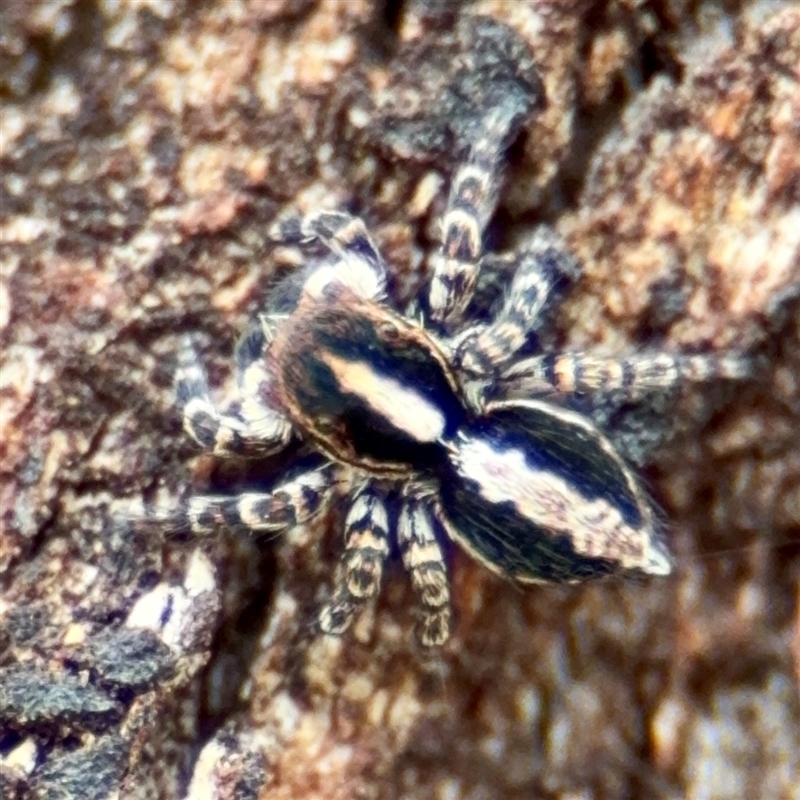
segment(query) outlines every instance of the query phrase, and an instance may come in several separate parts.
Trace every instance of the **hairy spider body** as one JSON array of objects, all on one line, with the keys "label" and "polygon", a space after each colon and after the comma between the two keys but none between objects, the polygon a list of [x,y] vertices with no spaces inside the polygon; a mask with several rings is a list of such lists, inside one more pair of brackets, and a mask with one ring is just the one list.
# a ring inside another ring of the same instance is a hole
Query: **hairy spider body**
[{"label": "hairy spider body", "polygon": [[285,410],[295,426],[316,441],[332,458],[376,473],[407,476],[436,460],[441,449],[438,442],[452,438],[466,416],[457,380],[443,352],[425,331],[384,306],[357,297],[343,285],[333,282],[322,299],[304,299],[282,327],[270,349],[279,394]]},{"label": "hairy spider body", "polygon": [[[570,396],[591,393],[626,401],[673,389],[684,381],[747,377],[748,361],[740,356],[647,354],[601,359],[581,353],[548,353],[517,357],[580,269],[551,230],[540,228],[528,239],[522,251],[500,258],[482,255],[483,230],[495,207],[500,157],[525,117],[510,97],[488,111],[483,125],[476,125],[463,167],[454,176],[427,300],[428,327],[389,307],[386,296],[386,265],[361,220],[341,212],[324,212],[277,222],[272,237],[286,243],[322,242],[331,254],[291,277],[275,291],[272,301],[235,350],[240,402],[227,413],[216,410],[190,342],[180,356],[176,378],[186,431],[203,448],[223,456],[262,456],[282,449],[295,434],[318,453],[270,486],[238,495],[192,496],[182,514],[194,532],[207,533],[221,526],[269,534],[305,523],[323,511],[331,500],[349,496],[344,523],[344,546],[331,597],[318,617],[323,632],[343,633],[364,604],[377,595],[391,540],[396,541],[421,607],[420,638],[425,645],[440,645],[449,637],[451,614],[443,540],[449,537],[492,571],[520,583],[575,581],[633,571],[664,575],[671,564],[640,481],[610,440],[590,418],[566,406]],[[501,263],[514,265],[514,275],[491,321],[468,322],[479,273]]]},{"label": "hairy spider body", "polygon": [[656,533],[653,513],[636,478],[608,441],[590,422],[577,413],[540,401],[513,400],[488,403],[484,414],[462,431],[451,448],[449,467],[440,477],[439,494],[449,535],[492,571],[522,583],[574,582],[626,570],[639,570],[649,574],[667,574],[670,570],[669,558]]},{"label": "hairy spider body", "polygon": [[[607,438],[587,417],[544,399],[482,400],[484,381],[451,366],[461,342],[448,349],[444,342],[376,300],[359,297],[333,274],[322,291],[302,295],[291,315],[266,316],[238,350],[241,388],[252,392],[235,417],[214,411],[196,362],[184,354],[177,377],[187,432],[205,448],[229,454],[259,456],[285,446],[287,429],[314,443],[324,458],[311,462],[307,469],[263,491],[230,496],[201,495],[191,498],[185,513],[194,532],[204,534],[224,525],[235,530],[269,534],[307,522],[326,508],[328,499],[355,492],[345,519],[345,546],[332,598],[318,618],[326,633],[343,633],[363,604],[377,595],[391,538],[396,538],[423,610],[419,636],[425,645],[443,644],[450,631],[449,595],[441,539],[448,536],[493,572],[520,583],[579,581],[627,571],[664,575],[670,571],[669,556],[659,538],[654,516],[638,478]],[[740,357],[672,356],[660,354],[593,361],[581,354],[561,355],[557,363],[507,369],[509,393],[528,383],[543,397],[587,389],[621,391],[627,396],[668,388],[682,378],[743,377],[746,370]]]}]

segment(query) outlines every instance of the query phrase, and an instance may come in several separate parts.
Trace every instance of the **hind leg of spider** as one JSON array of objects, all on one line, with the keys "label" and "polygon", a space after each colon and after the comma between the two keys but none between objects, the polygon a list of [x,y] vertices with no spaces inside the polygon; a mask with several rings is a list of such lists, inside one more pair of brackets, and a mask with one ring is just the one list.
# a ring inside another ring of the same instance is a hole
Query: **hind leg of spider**
[{"label": "hind leg of spider", "polygon": [[258,535],[276,534],[308,522],[325,509],[327,500],[337,489],[340,478],[337,467],[330,462],[311,468],[275,485],[270,491],[249,491],[234,495],[197,495],[190,498],[182,508],[161,519],[167,529],[175,531],[187,530],[196,535],[201,536],[212,534],[225,527],[237,533],[249,533]]},{"label": "hind leg of spider", "polygon": [[621,402],[636,401],[654,393],[672,393],[685,384],[727,380],[746,380],[753,377],[755,365],[753,359],[744,354],[733,352],[714,354],[672,354],[663,352],[643,353],[622,357],[600,357],[578,352],[544,355],[522,360],[503,373],[499,382],[504,396],[516,396],[594,394],[612,396]]},{"label": "hind leg of spider", "polygon": [[389,516],[385,501],[368,486],[356,496],[348,513],[345,524],[345,549],[336,571],[334,592],[332,598],[322,609],[319,616],[319,625],[324,633],[340,635],[349,628],[357,614],[367,602],[376,597],[379,591],[385,561],[389,553]]},{"label": "hind leg of spider", "polygon": [[434,647],[444,644],[449,637],[451,620],[450,591],[443,549],[436,535],[435,516],[431,504],[417,498],[409,497],[404,500],[397,522],[397,537],[403,563],[410,576],[413,588],[421,605],[421,618],[417,633],[423,646]]},{"label": "hind leg of spider", "polygon": [[465,163],[455,172],[442,224],[441,247],[433,262],[434,272],[430,286],[428,304],[433,322],[451,327],[460,320],[473,295],[478,275],[484,230],[495,209],[501,180],[501,163],[504,152],[521,127],[529,107],[516,96],[512,94],[492,108],[469,146]]},{"label": "hind leg of spider", "polygon": [[175,380],[175,389],[182,412],[184,431],[205,450],[221,456],[259,457],[282,450],[291,436],[291,424],[281,412],[267,406],[261,399],[264,395],[258,366],[251,372],[240,370],[240,388],[243,392],[243,402],[237,411],[220,412],[211,399],[205,374],[193,346],[187,338],[179,352]]},{"label": "hind leg of spider", "polygon": [[327,272],[334,269],[337,280],[343,282],[357,294],[368,299],[381,300],[386,294],[386,263],[369,234],[363,220],[344,212],[323,211],[301,217],[287,217],[279,220],[271,228],[270,235],[274,240],[290,244],[301,244],[309,241],[318,240],[331,250],[341,263],[327,269],[322,268],[313,272],[317,283],[329,280]]},{"label": "hind leg of spider", "polygon": [[580,273],[580,265],[568,252],[563,242],[551,228],[539,227],[528,241],[523,255],[517,261],[513,279],[501,308],[491,323],[470,329],[458,338],[455,354],[455,364],[467,374],[478,377],[493,376],[512,359],[544,319],[546,310],[555,306],[562,297],[566,288],[576,280]]}]

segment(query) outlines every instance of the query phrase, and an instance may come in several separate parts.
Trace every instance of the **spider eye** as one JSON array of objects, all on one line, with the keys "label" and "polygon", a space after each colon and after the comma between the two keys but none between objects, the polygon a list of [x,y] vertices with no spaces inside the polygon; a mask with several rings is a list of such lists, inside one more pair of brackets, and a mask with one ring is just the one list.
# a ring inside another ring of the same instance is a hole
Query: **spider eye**
[{"label": "spider eye", "polygon": [[376,330],[379,338],[386,342],[395,342],[399,340],[401,335],[397,326],[389,321],[384,321],[376,324]]},{"label": "spider eye", "polygon": [[336,429],[336,425],[335,418],[330,416],[320,416],[315,421],[315,426],[322,435],[332,435]]}]

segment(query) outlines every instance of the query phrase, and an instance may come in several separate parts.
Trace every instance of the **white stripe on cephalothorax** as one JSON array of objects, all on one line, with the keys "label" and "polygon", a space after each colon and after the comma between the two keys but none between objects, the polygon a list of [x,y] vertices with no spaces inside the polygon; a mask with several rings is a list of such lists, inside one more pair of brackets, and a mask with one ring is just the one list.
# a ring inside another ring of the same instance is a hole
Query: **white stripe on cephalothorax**
[{"label": "white stripe on cephalothorax", "polygon": [[351,361],[340,357],[327,350],[320,352],[320,360],[330,368],[341,390],[346,393],[362,399],[370,409],[418,442],[432,443],[441,438],[444,433],[446,421],[443,412],[420,393],[395,379],[376,371],[370,364],[364,361]]}]

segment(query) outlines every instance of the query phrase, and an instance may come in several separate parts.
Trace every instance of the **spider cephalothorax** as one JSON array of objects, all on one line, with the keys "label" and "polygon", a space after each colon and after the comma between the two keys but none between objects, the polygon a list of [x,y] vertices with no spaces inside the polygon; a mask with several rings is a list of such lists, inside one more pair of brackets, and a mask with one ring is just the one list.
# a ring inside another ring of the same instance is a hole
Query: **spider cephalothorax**
[{"label": "spider cephalothorax", "polygon": [[332,597],[318,618],[327,633],[343,633],[365,602],[376,595],[392,537],[396,540],[421,604],[421,642],[435,646],[447,640],[450,628],[449,590],[441,540],[448,536],[494,572],[521,583],[577,581],[618,572],[668,573],[671,565],[640,482],[604,432],[562,400],[591,392],[632,401],[690,380],[745,377],[748,363],[739,356],[643,354],[602,359],[573,352],[520,355],[563,288],[576,278],[579,268],[550,230],[538,229],[521,252],[507,254],[516,270],[492,321],[469,324],[469,310],[481,269],[491,269],[492,259],[482,253],[483,230],[494,208],[501,154],[522,121],[518,107],[489,108],[453,180],[426,304],[427,326],[391,308],[386,297],[386,265],[361,220],[341,212],[324,212],[276,223],[274,237],[297,245],[313,239],[328,246],[331,256],[292,277],[293,299],[266,309],[236,349],[240,397],[234,411],[220,413],[210,401],[204,375],[189,345],[180,357],[177,382],[187,432],[204,448],[222,456],[262,456],[281,449],[295,435],[320,454],[308,468],[257,493],[193,496],[185,509],[192,529],[203,533],[222,525],[269,533],[304,523],[325,508],[327,499],[349,497],[343,552]]}]

